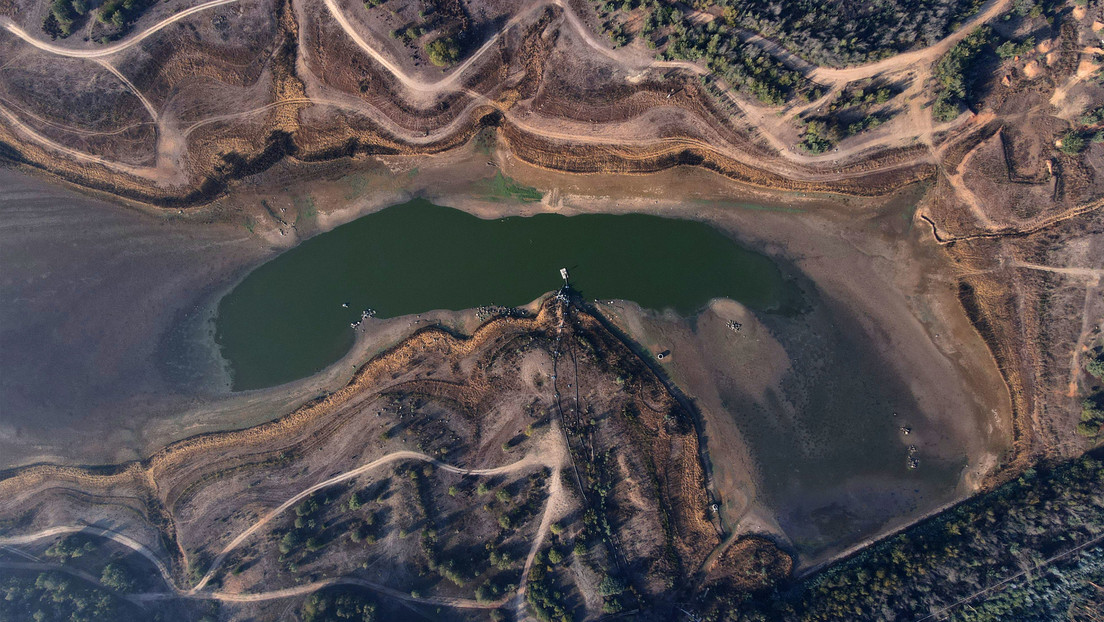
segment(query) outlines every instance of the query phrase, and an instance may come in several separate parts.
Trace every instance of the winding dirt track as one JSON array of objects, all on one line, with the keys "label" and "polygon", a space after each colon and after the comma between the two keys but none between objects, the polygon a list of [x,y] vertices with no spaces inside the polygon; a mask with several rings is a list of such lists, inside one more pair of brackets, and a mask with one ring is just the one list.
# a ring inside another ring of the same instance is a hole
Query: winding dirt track
[{"label": "winding dirt track", "polygon": [[[539,447],[516,462],[498,467],[479,469],[466,469],[442,462],[423,453],[404,450],[388,454],[371,462],[324,480],[301,491],[259,519],[225,546],[212,563],[210,569],[194,587],[186,590],[178,587],[167,565],[151,550],[141,543],[116,531],[85,525],[59,526],[24,535],[0,537],[0,547],[24,545],[46,538],[81,532],[109,539],[134,551],[154,564],[165,583],[173,591],[139,594],[132,597],[139,601],[158,600],[178,597],[236,602],[253,602],[285,598],[307,594],[323,587],[335,585],[355,585],[369,588],[397,599],[410,602],[462,608],[493,609],[524,593],[524,581],[554,517],[565,498],[560,473],[567,456],[554,425]],[[260,593],[203,592],[228,555],[258,530],[292,506],[316,491],[355,477],[384,465],[405,460],[413,460],[431,463],[442,470],[463,475],[492,476],[510,473],[532,467],[552,467],[548,496],[539,526],[523,568],[521,585],[515,594],[495,601],[482,602],[469,599],[446,597],[415,598],[408,594],[380,584],[354,577],[337,577],[303,585]],[[45,567],[66,568],[60,564],[36,564]]]},{"label": "winding dirt track", "polygon": [[497,32],[493,35],[465,61],[456,67],[444,77],[434,82],[420,80],[406,73],[401,67],[363,39],[345,16],[334,0],[324,0],[324,3],[331,15],[353,42],[381,65],[406,87],[416,91],[435,93],[463,90],[460,81],[466,71],[486,53],[495,43],[502,36],[518,23],[538,10],[544,8],[545,3],[537,3],[525,11],[515,15]]},{"label": "winding dirt track", "polygon": [[928,47],[896,55],[881,61],[841,68],[817,67],[808,77],[819,83],[842,84],[875,76],[879,74],[907,69],[911,67],[930,63],[943,54],[968,35],[977,27],[997,17],[1006,11],[1013,0],[989,0],[974,16],[964,22],[960,28],[943,39]]},{"label": "winding dirt track", "polygon": [[174,585],[172,575],[168,568],[154,552],[139,542],[116,531],[85,525],[70,525],[50,528],[45,530],[20,536],[0,537],[0,546],[24,545],[42,539],[64,534],[83,532],[111,540],[133,550],[154,564],[159,573],[168,585]]},{"label": "winding dirt track", "polygon": [[98,164],[114,170],[138,176],[152,177],[156,169],[149,167],[136,167],[90,154],[67,147],[41,134],[26,124],[17,116],[3,106],[0,106],[0,116],[4,117],[13,127],[38,143],[53,150],[66,155],[76,160]]},{"label": "winding dirt track", "polygon": [[330,486],[353,478],[384,465],[405,460],[417,460],[430,463],[443,470],[463,475],[490,476],[509,473],[535,465],[545,465],[537,457],[531,454],[516,462],[504,466],[487,469],[465,469],[446,464],[423,453],[404,450],[392,453],[366,464],[318,483],[305,489],[289,499],[265,515],[227,544],[213,561],[210,569],[190,592],[196,592],[204,588],[220,567],[226,556],[267,523],[303,499],[317,491]]},{"label": "winding dirt track", "polygon": [[132,37],[118,43],[91,50],[78,50],[56,45],[37,39],[7,18],[0,19],[0,24],[16,36],[38,49],[58,55],[74,58],[83,58],[90,59],[107,57],[126,50],[166,27],[184,18],[207,9],[236,2],[239,0],[211,0],[170,16]]},{"label": "winding dirt track", "polygon": [[108,61],[103,59],[96,59],[96,62],[119,79],[140,101],[147,111],[154,122],[158,121],[159,114],[152,104],[136,86],[127,78],[112,64]]},{"label": "winding dirt track", "polygon": [[[652,60],[643,63],[600,42],[564,0],[549,0],[537,3],[515,15],[468,58],[439,80],[429,81],[412,76],[375,46],[366,41],[350,22],[335,0],[322,0],[328,12],[351,40],[409,90],[427,95],[466,90],[462,83],[464,76],[506,32],[537,11],[551,5],[562,8],[565,22],[577,32],[588,47],[626,67],[643,68],[680,68],[700,75],[708,71],[694,62]],[[816,81],[832,85],[833,91],[850,81],[929,62],[966,36],[973,26],[997,16],[1012,0],[991,0],[962,29],[932,46],[871,64],[839,69],[818,67],[788,59]],[[778,122],[788,122],[800,110],[793,110],[778,119],[774,108],[759,105],[727,92],[728,98],[759,128],[763,136],[784,160],[798,164],[831,163],[887,142],[900,142],[899,136],[866,141],[848,148],[845,153],[812,155],[796,152],[776,133]],[[122,52],[170,25],[195,13],[233,2],[238,0],[211,0],[170,16],[125,41],[94,50],[75,50],[38,40],[6,18],[1,23],[5,28],[37,49],[67,57],[97,59]],[[129,166],[67,148],[39,134],[22,122],[10,111],[0,109],[1,113],[18,129],[37,142],[73,158],[111,167],[122,172],[152,179],[179,180],[180,175],[163,169],[173,165],[160,161],[153,167]],[[158,112],[139,90],[110,64],[101,63],[122,81],[139,99],[154,120],[160,119]],[[776,43],[757,36],[750,36],[745,40],[785,59],[792,55]],[[205,124],[280,106],[291,102],[276,102],[268,106],[249,111],[220,115],[198,123],[184,131],[184,135]],[[706,145],[710,149],[748,164],[747,156],[730,146]],[[171,140],[169,129],[159,123],[158,140]],[[549,131],[529,125],[526,130],[545,137],[553,137]],[[338,105],[345,109],[353,106],[310,99],[299,103]],[[801,171],[787,170],[786,175],[800,179]],[[428,136],[421,136],[412,143],[426,143]]]}]

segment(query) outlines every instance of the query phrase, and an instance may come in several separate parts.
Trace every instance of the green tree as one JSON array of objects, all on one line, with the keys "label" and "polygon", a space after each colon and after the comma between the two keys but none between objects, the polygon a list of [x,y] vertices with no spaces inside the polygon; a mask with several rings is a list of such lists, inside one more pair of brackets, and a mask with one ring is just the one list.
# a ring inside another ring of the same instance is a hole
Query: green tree
[{"label": "green tree", "polygon": [[1090,359],[1086,365],[1086,371],[1099,380],[1104,380],[1104,354],[1103,356]]}]

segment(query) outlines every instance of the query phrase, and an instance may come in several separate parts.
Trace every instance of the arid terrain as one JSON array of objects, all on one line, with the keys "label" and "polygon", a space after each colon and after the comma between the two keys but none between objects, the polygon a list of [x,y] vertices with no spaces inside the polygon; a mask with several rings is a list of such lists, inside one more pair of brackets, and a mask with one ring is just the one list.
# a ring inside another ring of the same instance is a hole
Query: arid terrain
[{"label": "arid terrain", "polygon": [[[1099,1],[928,0],[850,14],[801,3],[782,11],[765,2],[312,0],[0,1],[0,469],[0,583],[15,618],[71,619],[593,619],[629,613],[649,619],[879,619],[987,619],[976,612],[1029,613],[999,600],[1018,590],[1044,590],[1032,568],[1082,573],[1053,602],[1091,612],[1101,595],[1077,590],[1101,579],[1099,449],[1104,433],[1104,8]],[[217,302],[252,270],[300,243],[415,196],[489,219],[539,214],[638,213],[702,221],[770,259],[801,297],[792,310],[760,310],[718,298],[690,318],[626,300],[595,300],[566,286],[518,309],[484,308],[372,320],[341,359],[316,375],[276,387],[236,393],[212,336]],[[979,533],[1029,533],[1009,560],[983,537],[953,546],[927,542],[934,525],[960,539]],[[980,577],[909,593],[891,577],[961,576]],[[951,570],[958,550],[983,551],[991,570]],[[1040,497],[1071,517],[1066,526],[1033,515]]]}]

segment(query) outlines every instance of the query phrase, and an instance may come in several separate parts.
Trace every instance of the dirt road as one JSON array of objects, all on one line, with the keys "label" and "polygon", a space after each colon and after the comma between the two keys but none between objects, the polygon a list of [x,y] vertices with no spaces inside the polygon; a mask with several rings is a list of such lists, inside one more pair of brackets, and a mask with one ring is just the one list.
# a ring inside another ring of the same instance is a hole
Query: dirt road
[{"label": "dirt road", "polygon": [[[24,535],[0,537],[0,547],[9,547],[29,544],[43,539],[74,533],[85,533],[109,539],[134,551],[153,563],[171,591],[134,595],[134,600],[145,601],[179,597],[216,600],[230,602],[252,602],[284,598],[306,594],[326,586],[337,585],[356,585],[369,588],[404,601],[462,608],[492,609],[507,603],[514,595],[490,602],[448,597],[417,598],[384,585],[353,577],[339,577],[284,589],[255,593],[203,592],[228,555],[258,530],[295,504],[317,491],[388,464],[408,460],[427,462],[442,470],[463,475],[492,476],[507,474],[534,467],[549,467],[553,469],[549,485],[549,495],[521,576],[526,576],[552,522],[563,510],[565,495],[559,475],[567,456],[554,425],[537,448],[518,461],[498,467],[478,469],[468,469],[445,463],[423,453],[403,450],[391,453],[363,465],[314,484],[290,498],[256,521],[224,547],[202,579],[190,590],[178,587],[167,565],[149,548],[133,539],[116,531],[85,525],[59,526]],[[64,565],[34,562],[38,566],[65,569]],[[518,591],[523,593],[524,585]]]},{"label": "dirt road", "polygon": [[222,5],[233,3],[239,0],[211,0],[175,14],[148,28],[137,35],[117,43],[90,50],[77,50],[45,42],[32,36],[9,19],[5,18],[0,19],[0,24],[13,34],[36,48],[61,56],[90,59],[107,57],[126,50],[166,27],[184,18],[199,12]]},{"label": "dirt road", "polygon": [[896,55],[881,61],[842,68],[817,67],[808,77],[821,84],[842,84],[871,77],[883,73],[904,70],[914,66],[929,64],[971,33],[976,27],[989,21],[1004,13],[1011,4],[1012,0],[989,0],[974,16],[964,22],[960,28],[947,37],[928,47]]}]

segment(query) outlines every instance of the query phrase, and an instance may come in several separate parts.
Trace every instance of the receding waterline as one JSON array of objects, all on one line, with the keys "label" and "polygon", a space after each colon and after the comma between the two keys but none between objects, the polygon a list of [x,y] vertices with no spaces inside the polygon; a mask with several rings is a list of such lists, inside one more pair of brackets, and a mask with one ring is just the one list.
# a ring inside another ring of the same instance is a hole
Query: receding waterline
[{"label": "receding waterline", "polygon": [[794,298],[793,287],[769,258],[745,249],[720,231],[703,223],[636,214],[563,216],[551,214],[483,220],[461,211],[415,200],[364,217],[306,241],[254,270],[219,303],[215,338],[231,368],[234,390],[263,388],[309,376],[340,359],[351,348],[356,334],[351,326],[367,308],[383,319],[441,309],[458,310],[488,305],[520,306],[561,285],[559,267],[569,267],[573,286],[589,298],[632,300],[647,308],[693,314],[716,297],[730,298],[759,310],[775,308]]}]

